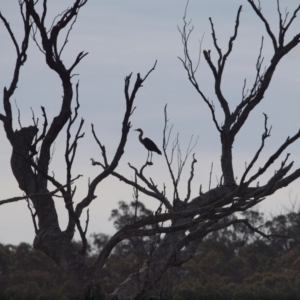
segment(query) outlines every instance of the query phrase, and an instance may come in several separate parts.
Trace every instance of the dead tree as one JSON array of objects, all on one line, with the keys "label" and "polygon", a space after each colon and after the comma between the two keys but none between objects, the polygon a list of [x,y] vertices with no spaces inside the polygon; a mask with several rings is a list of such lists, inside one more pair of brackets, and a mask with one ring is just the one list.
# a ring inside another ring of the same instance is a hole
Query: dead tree
[{"label": "dead tree", "polygon": [[[210,18],[214,46],[219,58],[216,62],[212,59],[210,50],[204,50],[203,54],[213,74],[215,93],[224,114],[224,119],[221,123],[216,117],[214,105],[203,92],[195,76],[198,66],[194,64],[189,54],[188,43],[191,32],[185,18],[181,34],[184,51],[184,55],[181,61],[193,86],[209,107],[216,130],[220,133],[222,181],[217,187],[199,193],[197,197],[191,199],[191,185],[197,160],[193,154],[186,196],[181,198],[178,187],[182,172],[193,146],[191,141],[185,156],[181,155],[178,137],[170,147],[170,134],[166,109],[163,145],[163,151],[173,185],[173,197],[168,199],[164,187],[160,190],[154,181],[144,175],[145,168],[152,167],[147,163],[139,169],[130,164],[135,180],[129,179],[117,172],[117,166],[122,156],[130,128],[130,117],[134,110],[134,101],[137,93],[155,66],[143,77],[138,73],[130,93],[131,74],[125,78],[124,90],[126,106],[122,122],[122,133],[119,144],[111,161],[107,158],[105,146],[101,143],[92,127],[93,135],[101,150],[102,160],[92,159],[92,164],[101,167],[101,171],[90,183],[85,197],[74,204],[75,189],[72,185],[77,177],[72,177],[72,168],[79,140],[83,137],[82,128],[84,121],[81,119],[75,138],[71,138],[70,130],[78,116],[79,103],[78,96],[78,85],[73,86],[72,77],[74,69],[88,53],[80,52],[69,67],[65,65],[61,56],[69,34],[59,49],[58,40],[62,30],[69,27],[69,33],[81,8],[86,4],[88,0],[76,0],[71,7],[55,18],[50,28],[46,28],[47,0],[43,1],[41,12],[37,10],[38,1],[28,0],[20,0],[19,4],[24,27],[23,41],[19,44],[6,18],[0,12],[0,17],[4,24],[16,49],[16,62],[10,86],[4,88],[3,95],[4,112],[0,116],[7,138],[12,146],[11,168],[20,188],[33,205],[31,212],[36,234],[33,247],[42,251],[54,260],[81,288],[85,299],[142,299],[171,266],[180,266],[195,256],[198,245],[208,233],[221,229],[236,223],[241,223],[267,238],[271,238],[250,224],[247,219],[228,218],[236,212],[247,210],[282,188],[288,185],[300,176],[300,168],[290,173],[294,162],[288,162],[289,154],[282,162],[276,173],[264,184],[258,187],[252,185],[281,155],[286,148],[300,137],[300,130],[281,145],[258,170],[249,177],[270,133],[265,114],[265,126],[260,146],[238,183],[234,176],[232,149],[235,138],[257,104],[261,102],[271,81],[277,65],[300,41],[300,32],[289,41],[285,41],[286,34],[300,9],[300,4],[289,18],[287,14],[283,17],[277,0],[279,23],[279,34],[277,39],[264,15],[259,2],[248,0],[255,13],[265,26],[267,34],[272,41],[274,53],[269,65],[262,71],[261,50],[258,57],[256,67],[256,77],[248,93],[244,92],[241,101],[232,112],[229,107],[228,102],[222,92],[221,84],[227,58],[231,53],[235,41],[237,37],[242,7],[238,9],[233,36],[229,38],[228,48],[224,51],[219,47],[213,22]],[[153,198],[158,204],[158,210],[147,217],[138,219],[118,230],[103,248],[93,266],[87,266],[84,257],[87,246],[87,227],[82,226],[82,213],[96,197],[95,190],[98,184],[110,176],[114,176],[124,183],[134,188],[136,198],[140,194]],[[52,120],[48,120],[46,110],[42,107],[44,122],[42,129],[34,117],[34,125],[14,130],[11,100],[19,81],[21,67],[26,63],[30,34],[45,57],[46,64],[60,78],[63,89],[63,96],[60,110]],[[155,235],[159,238],[150,251],[148,257],[139,270],[132,274],[109,295],[101,293],[103,271],[106,261],[116,245],[127,238]],[[67,169],[67,178],[64,184],[57,181],[49,172],[52,145],[65,126],[67,132],[65,158]],[[63,198],[68,214],[68,224],[65,230],[60,229],[53,197],[57,193]],[[83,247],[80,251],[71,243],[76,229],[80,232]],[[22,200],[20,197],[4,200],[0,204]],[[177,157],[178,171],[174,171],[173,164]],[[49,182],[56,188],[51,192],[48,187]],[[76,105],[72,115],[72,104],[75,101]]]}]

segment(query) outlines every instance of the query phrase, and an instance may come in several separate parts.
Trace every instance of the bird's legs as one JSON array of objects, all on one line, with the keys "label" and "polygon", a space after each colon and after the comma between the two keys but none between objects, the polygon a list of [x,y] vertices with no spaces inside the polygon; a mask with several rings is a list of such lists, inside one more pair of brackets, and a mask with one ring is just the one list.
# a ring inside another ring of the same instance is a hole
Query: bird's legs
[{"label": "bird's legs", "polygon": [[[148,151],[147,161],[146,159],[147,164],[152,165],[153,164],[152,161],[152,157],[153,153],[150,151]],[[150,156],[150,161],[149,159]]]}]

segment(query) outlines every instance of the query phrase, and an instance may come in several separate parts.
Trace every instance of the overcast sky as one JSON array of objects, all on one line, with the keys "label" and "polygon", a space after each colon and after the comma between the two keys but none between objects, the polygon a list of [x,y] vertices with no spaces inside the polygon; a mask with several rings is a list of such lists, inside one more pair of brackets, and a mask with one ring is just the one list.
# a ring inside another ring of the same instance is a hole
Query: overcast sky
[{"label": "overcast sky", "polygon": [[[125,76],[133,72],[132,81],[139,72],[143,77],[158,59],[156,70],[151,74],[138,94],[135,102],[136,108],[131,120],[133,129],[140,128],[161,148],[164,122],[163,108],[168,103],[168,116],[173,128],[174,137],[179,132],[181,148],[184,152],[192,135],[200,138],[194,150],[197,160],[192,196],[197,196],[201,183],[204,191],[208,190],[210,169],[213,162],[212,187],[216,186],[220,174],[220,146],[219,135],[212,122],[209,110],[189,82],[178,56],[182,56],[183,50],[177,26],[181,27],[186,1],[162,0],[140,1],[126,0],[112,1],[91,0],[81,9],[63,56],[64,62],[69,65],[81,50],[89,53],[75,70],[74,84],[80,80],[80,116],[85,119],[84,131],[86,136],[80,142],[73,173],[84,175],[77,183],[76,203],[86,195],[89,178],[93,179],[101,169],[91,166],[90,158],[100,161],[102,156],[91,134],[91,123],[93,123],[98,136],[105,145],[110,160],[113,156],[120,138],[122,117],[124,113],[125,102],[123,93]],[[232,110],[241,100],[243,83],[245,78],[249,89],[255,74],[255,66],[262,35],[265,39],[263,54],[265,67],[269,63],[272,53],[272,46],[262,23],[245,0],[190,0],[186,19],[191,19],[194,29],[190,41],[190,52],[196,61],[199,49],[199,41],[203,38],[202,49],[211,49],[213,59],[218,58],[212,44],[210,24],[208,18],[212,17],[220,46],[226,51],[228,39],[232,34],[239,5],[243,5],[238,37],[224,73],[222,88]],[[296,133],[300,126],[299,114],[300,110],[299,92],[300,46],[281,61],[264,100],[251,115],[235,141],[233,152],[235,175],[240,180],[246,162],[250,161],[258,148],[264,128],[263,112],[268,115],[272,133],[262,154],[253,171],[257,170],[287,137]],[[49,121],[56,115],[60,107],[62,88],[57,75],[46,66],[43,55],[31,40],[26,64],[22,69],[17,91],[12,98],[15,117],[17,112],[16,104],[20,110],[22,127],[32,123],[31,107],[37,117],[41,118],[40,106],[45,106]],[[113,233],[113,225],[108,220],[111,210],[116,208],[119,200],[132,201],[132,188],[110,177],[100,184],[96,191],[97,197],[90,206],[89,234],[95,232]],[[31,217],[25,201],[0,206],[0,243],[33,242],[34,232]],[[0,199],[22,195],[10,169],[11,147],[5,136],[4,130],[0,126]],[[128,166],[128,162],[138,168],[146,161],[147,152],[139,142],[137,133],[131,129],[123,157],[117,170],[132,179],[133,173]],[[0,63],[0,82],[2,90],[11,81],[15,57],[15,49],[2,23],[0,29],[1,50]],[[299,181],[264,201],[257,208],[267,214],[283,212],[297,197],[299,190]],[[146,169],[145,175],[152,178],[161,190],[166,182],[168,195],[172,197],[172,186],[163,157],[153,154],[153,167]],[[213,76],[202,56],[197,77],[201,89],[215,104],[219,121],[223,118],[213,90]],[[22,27],[17,1],[1,0],[0,7],[2,14],[9,20],[11,27],[20,42]],[[56,179],[63,183],[65,179],[64,150],[65,131],[57,140],[50,170],[54,172]],[[261,0],[263,11],[277,36],[278,18],[275,0]],[[260,179],[261,184],[277,169],[287,152],[291,152],[291,160],[295,161],[294,169],[300,167],[300,143],[296,141],[270,170],[266,177]],[[51,24],[53,18],[73,2],[50,0],[47,23]],[[67,225],[66,212],[61,199],[55,199],[62,229]],[[185,197],[187,179],[189,175],[190,159],[183,174],[180,190],[181,197]],[[281,1],[282,10],[291,11],[299,4],[299,0]],[[140,195],[140,200],[154,210],[159,206],[157,202]],[[300,27],[300,19],[296,19],[287,38],[294,36]],[[15,130],[19,126],[15,120]]]}]

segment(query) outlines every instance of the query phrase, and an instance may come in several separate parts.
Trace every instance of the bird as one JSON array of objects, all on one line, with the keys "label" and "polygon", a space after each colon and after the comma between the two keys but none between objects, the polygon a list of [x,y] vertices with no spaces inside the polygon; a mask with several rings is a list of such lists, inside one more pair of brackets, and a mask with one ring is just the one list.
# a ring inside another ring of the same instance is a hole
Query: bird
[{"label": "bird", "polygon": [[161,152],[153,141],[148,138],[142,138],[143,134],[143,130],[139,128],[134,131],[136,131],[140,132],[139,135],[139,139],[140,141],[145,147],[148,151],[147,161],[148,163],[149,154],[151,154],[150,157],[150,164],[152,164],[151,159],[152,161],[152,152],[155,152],[159,154],[159,155],[163,154]]}]

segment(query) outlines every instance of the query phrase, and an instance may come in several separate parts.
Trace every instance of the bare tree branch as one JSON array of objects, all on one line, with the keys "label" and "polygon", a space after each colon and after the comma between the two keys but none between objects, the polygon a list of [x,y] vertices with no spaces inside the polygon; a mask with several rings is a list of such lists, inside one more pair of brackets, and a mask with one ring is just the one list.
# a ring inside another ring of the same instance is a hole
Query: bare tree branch
[{"label": "bare tree branch", "polygon": [[184,201],[186,204],[190,198],[191,192],[191,183],[194,176],[194,166],[197,161],[195,158],[195,154],[193,154],[193,160],[191,164],[191,167],[190,176],[188,180],[187,189],[187,195]]},{"label": "bare tree branch", "polygon": [[263,22],[266,28],[266,30],[272,41],[274,50],[276,53],[277,47],[278,49],[277,41],[272,31],[271,31],[269,23],[267,21],[263,15],[261,11],[261,9],[260,4],[258,7],[255,3],[254,0],[248,0],[249,3],[252,7],[255,12]]},{"label": "bare tree branch", "polygon": [[62,186],[50,192],[46,193],[34,193],[23,196],[15,197],[10,198],[6,199],[0,201],[0,205],[2,205],[8,203],[16,202],[21,200],[25,200],[29,198],[41,197],[46,196],[52,196],[56,194],[62,189],[67,186],[67,184]]},{"label": "bare tree branch", "polygon": [[141,87],[145,80],[149,75],[155,69],[156,61],[154,65],[143,79],[138,72],[137,77],[133,89],[129,95],[129,89],[131,74],[125,78],[125,91],[126,107],[126,111],[123,119],[122,134],[119,144],[114,157],[112,161],[106,169],[102,172],[93,180],[89,186],[88,194],[81,202],[77,204],[76,211],[76,216],[80,217],[83,208],[88,206],[95,197],[94,193],[97,186],[100,182],[114,171],[117,166],[119,161],[124,153],[124,148],[127,140],[127,136],[129,132],[131,125],[129,121],[133,109],[133,105],[136,94]]},{"label": "bare tree branch", "polygon": [[260,148],[257,151],[255,155],[243,174],[240,182],[240,186],[242,186],[247,175],[252,168],[254,164],[257,160],[261,152],[264,147],[265,141],[270,135],[271,130],[272,126],[270,129],[268,129],[267,124],[267,120],[268,118],[266,114],[264,114],[265,120],[265,130],[263,134],[262,135],[262,140]]}]

